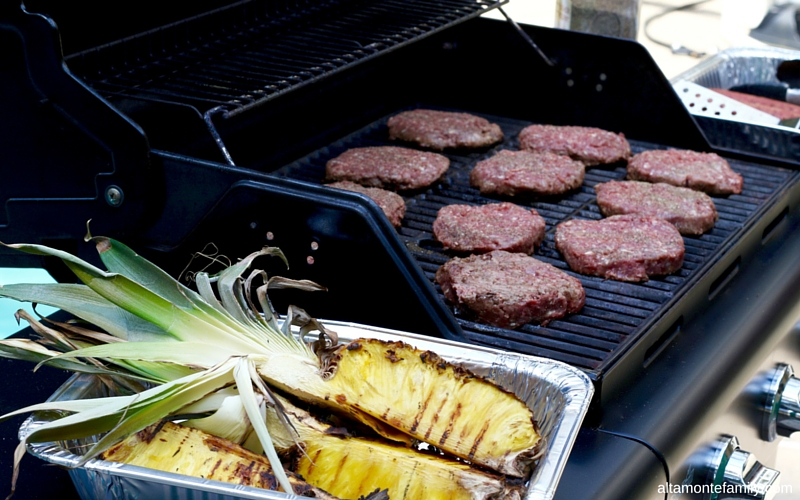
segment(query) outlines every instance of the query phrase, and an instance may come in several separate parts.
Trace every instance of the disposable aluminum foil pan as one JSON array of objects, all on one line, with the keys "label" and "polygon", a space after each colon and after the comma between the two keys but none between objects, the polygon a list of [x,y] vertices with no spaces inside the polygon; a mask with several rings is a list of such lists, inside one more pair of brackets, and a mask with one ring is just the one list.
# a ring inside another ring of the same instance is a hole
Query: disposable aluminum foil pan
[{"label": "disposable aluminum foil pan", "polygon": [[727,89],[737,85],[760,83],[781,84],[776,75],[778,67],[782,61],[800,59],[800,51],[769,47],[746,47],[728,49],[708,58],[681,74],[673,78],[672,82],[683,80],[689,81],[710,88],[723,88]]},{"label": "disposable aluminum foil pan", "polygon": [[[595,389],[583,372],[561,362],[379,328],[335,321],[324,321],[344,341],[365,337],[389,341],[403,341],[420,349],[433,351],[448,361],[457,363],[513,392],[531,408],[546,443],[545,453],[539,460],[529,481],[523,499],[528,500],[548,500],[553,498],[561,475]],[[298,496],[169,473],[93,459],[80,468],[75,467],[81,458],[74,451],[84,449],[89,440],[81,440],[64,443],[28,444],[28,452],[51,463],[67,467],[82,500],[126,500],[153,498],[168,500],[291,499]],[[109,395],[95,376],[77,375],[69,379],[49,400],[76,399]],[[24,437],[49,420],[36,413],[26,420],[20,428],[19,437]]]},{"label": "disposable aluminum foil pan", "polygon": [[[734,86],[746,84],[780,84],[776,74],[778,66],[784,61],[800,59],[800,51],[771,47],[749,47],[728,49],[706,59],[694,67],[671,79],[674,87],[684,81],[707,88],[718,88],[729,89]],[[687,109],[693,114],[709,140],[715,146],[730,150],[756,153],[791,160],[800,160],[800,130],[778,124],[766,124],[761,121],[749,119],[751,113],[738,113],[736,117],[727,112],[722,116],[711,116],[703,111],[702,105]],[[681,95],[682,90],[675,87],[677,94]]]}]

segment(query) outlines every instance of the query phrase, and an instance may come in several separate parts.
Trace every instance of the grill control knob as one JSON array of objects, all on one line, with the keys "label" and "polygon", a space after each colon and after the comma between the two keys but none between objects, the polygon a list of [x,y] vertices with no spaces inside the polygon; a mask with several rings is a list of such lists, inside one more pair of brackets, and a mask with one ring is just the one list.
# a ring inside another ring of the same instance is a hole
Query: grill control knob
[{"label": "grill control knob", "polygon": [[708,448],[707,463],[707,472],[705,484],[710,485],[705,490],[704,500],[741,499],[767,499],[770,494],[771,487],[778,477],[779,472],[763,465],[757,461],[753,454],[740,449],[738,440],[735,436],[723,435]]},{"label": "grill control knob", "polygon": [[800,379],[796,378],[792,367],[787,364],[778,364],[774,370],[766,377],[762,391],[763,397],[763,411],[761,431],[762,438],[767,441],[774,441],[778,434],[787,435],[800,430]]}]

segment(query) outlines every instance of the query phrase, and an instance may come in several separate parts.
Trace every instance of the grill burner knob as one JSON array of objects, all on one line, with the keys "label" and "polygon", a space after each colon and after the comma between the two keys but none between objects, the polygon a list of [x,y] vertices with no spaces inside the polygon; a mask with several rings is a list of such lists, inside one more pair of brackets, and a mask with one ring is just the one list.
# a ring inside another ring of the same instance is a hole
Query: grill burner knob
[{"label": "grill burner knob", "polygon": [[709,448],[706,457],[706,479],[705,484],[710,487],[704,489],[704,500],[741,499],[766,499],[775,495],[770,493],[771,487],[778,477],[779,472],[763,465],[749,452],[740,449],[738,439],[734,436],[722,435]]},{"label": "grill burner knob", "polygon": [[785,364],[778,364],[774,370],[766,377],[763,387],[763,412],[761,431],[762,438],[767,441],[774,441],[778,434],[787,436],[796,431],[800,431],[800,379],[794,377],[794,372],[792,366]]}]

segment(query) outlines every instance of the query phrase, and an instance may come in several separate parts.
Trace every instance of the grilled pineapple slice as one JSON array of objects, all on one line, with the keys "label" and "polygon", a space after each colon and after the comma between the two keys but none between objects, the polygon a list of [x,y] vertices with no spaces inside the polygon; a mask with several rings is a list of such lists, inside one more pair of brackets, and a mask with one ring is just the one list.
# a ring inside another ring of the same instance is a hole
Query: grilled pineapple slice
[{"label": "grilled pineapple slice", "polygon": [[[402,342],[388,342],[372,339],[359,339],[339,347],[329,358],[325,369],[332,374],[324,381],[310,365],[304,367],[295,362],[283,364],[277,356],[258,366],[260,375],[272,384],[313,404],[343,409],[353,413],[364,412],[410,435],[456,456],[507,475],[524,478],[543,447],[542,439],[530,409],[515,395],[462,368],[447,362],[434,353],[417,349]],[[292,370],[293,378],[285,377],[286,370]]]},{"label": "grilled pineapple slice", "polygon": [[[231,442],[196,429],[189,428],[169,422],[161,424],[155,424],[130,436],[101,454],[101,458],[105,460],[139,466],[169,472],[241,485],[274,490],[279,488],[268,461],[264,456],[255,454]],[[290,482],[296,495],[332,500],[337,498],[303,481],[294,474],[288,473]]]},{"label": "grilled pineapple slice", "polygon": [[414,450],[376,441],[321,434],[316,438],[305,441],[307,455],[299,455],[294,471],[311,484],[331,492],[342,499],[355,499],[377,488],[388,490],[390,500],[518,500],[520,496],[519,486],[505,484],[500,477],[475,470],[467,464],[432,455],[427,455]]},{"label": "grilled pineapple slice", "polygon": [[[357,499],[375,490],[387,490],[390,500],[512,500],[521,498],[521,487],[519,479],[506,483],[503,477],[478,470],[463,462],[385,442],[349,436],[344,429],[332,427],[281,398],[281,404],[293,430],[289,431],[280,422],[274,408],[270,407],[266,413],[267,424],[277,449],[283,452],[295,451],[294,471],[311,484],[344,499]],[[302,444],[303,450],[297,452],[292,433]]]}]

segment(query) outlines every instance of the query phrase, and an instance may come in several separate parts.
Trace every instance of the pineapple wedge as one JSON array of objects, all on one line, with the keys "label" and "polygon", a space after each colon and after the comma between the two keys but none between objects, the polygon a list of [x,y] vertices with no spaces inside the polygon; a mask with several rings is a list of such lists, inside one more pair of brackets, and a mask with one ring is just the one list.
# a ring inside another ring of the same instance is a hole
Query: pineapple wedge
[{"label": "pineapple wedge", "polygon": [[506,485],[500,477],[475,470],[467,464],[381,442],[322,434],[305,442],[307,455],[299,455],[294,470],[311,484],[330,492],[343,499],[356,499],[377,488],[388,490],[390,500],[517,500],[521,498],[519,485]]},{"label": "pineapple wedge", "polygon": [[277,449],[284,453],[291,450],[295,456],[293,471],[301,476],[309,483],[343,499],[357,499],[376,490],[387,490],[390,500],[518,500],[521,496],[521,480],[505,481],[503,477],[475,469],[468,464],[431,453],[427,453],[377,440],[349,436],[344,429],[333,427],[320,421],[305,411],[280,398],[285,414],[303,446],[303,451],[297,451],[293,438],[279,420],[274,407],[269,407],[266,413],[267,424]]},{"label": "pineapple wedge", "polygon": [[[168,472],[241,485],[274,490],[278,490],[278,484],[273,474],[268,460],[262,455],[255,454],[231,442],[206,433],[202,431],[167,422],[163,422],[146,428],[132,435],[102,453],[100,457],[105,460],[139,466]],[[337,497],[310,485],[292,473],[287,473],[295,494],[301,496],[309,496],[320,499],[337,500]]]},{"label": "pineapple wedge", "polygon": [[[515,477],[526,477],[534,460],[538,458],[543,447],[543,442],[530,409],[516,396],[493,383],[446,361],[430,351],[421,351],[402,342],[388,342],[372,339],[360,339],[338,347],[329,355],[323,368],[325,376],[320,378],[314,366],[302,366],[292,359],[283,364],[278,356],[258,366],[259,374],[271,384],[310,403],[333,409],[344,409],[353,414],[364,412],[420,440],[470,462]],[[287,370],[291,370],[292,377],[286,377]]]}]

